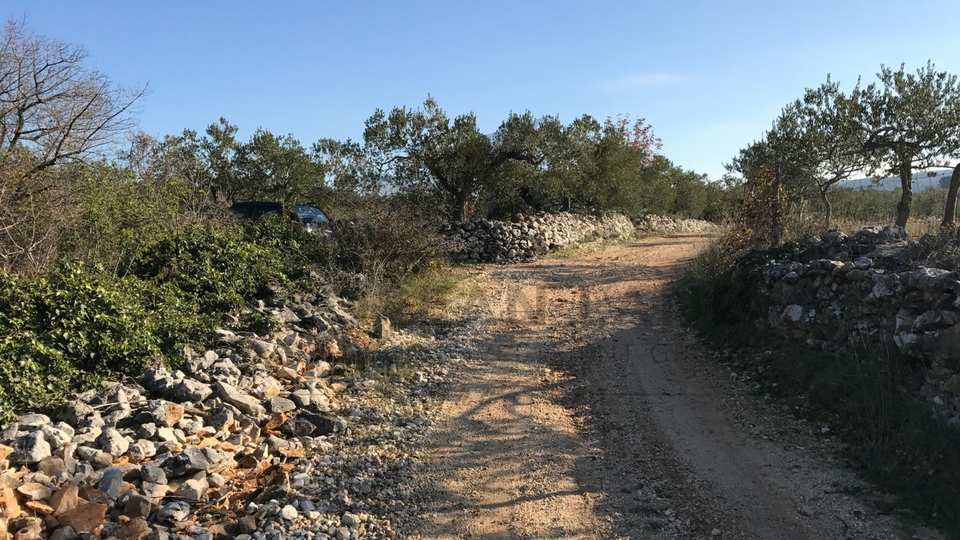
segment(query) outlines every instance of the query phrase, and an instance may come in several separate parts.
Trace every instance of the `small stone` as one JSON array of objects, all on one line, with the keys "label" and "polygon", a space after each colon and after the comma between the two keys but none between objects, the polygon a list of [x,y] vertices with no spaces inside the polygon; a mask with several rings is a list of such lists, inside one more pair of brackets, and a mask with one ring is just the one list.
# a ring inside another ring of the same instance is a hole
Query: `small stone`
[{"label": "small stone", "polygon": [[276,351],[277,347],[276,344],[253,338],[248,338],[243,341],[256,353],[259,358],[268,359]]},{"label": "small stone", "polygon": [[[166,529],[162,528],[156,528],[146,536],[143,540],[171,540],[172,536]],[[175,537],[178,538],[183,538],[181,537]]]},{"label": "small stone", "polygon": [[38,518],[32,517],[30,518],[22,518],[11,524],[17,529],[14,535],[14,540],[40,540],[43,538],[41,525],[42,521]]},{"label": "small stone", "polygon": [[234,421],[234,416],[232,408],[226,405],[222,405],[206,418],[206,425],[213,428],[218,432],[222,431],[231,426]]},{"label": "small stone", "polygon": [[45,500],[49,499],[53,493],[51,489],[37,482],[28,482],[18,487],[17,490],[23,496],[32,501]]},{"label": "small stone", "polygon": [[194,447],[188,447],[181,453],[167,460],[162,467],[169,476],[174,478],[207,470],[212,464],[209,458],[211,452],[205,452],[205,450],[216,450],[209,448],[202,449]]},{"label": "small stone", "polygon": [[183,449],[183,445],[179,442],[175,440],[171,441],[166,441],[162,442],[157,445],[157,453],[155,456],[155,460],[158,462],[163,461],[156,458],[156,456],[169,454],[171,455],[180,453]]},{"label": "small stone", "polygon": [[808,517],[813,517],[815,514],[815,509],[808,505],[802,505],[797,508],[798,513],[803,516]]},{"label": "small stone", "polygon": [[168,482],[166,474],[164,470],[151,463],[146,463],[141,466],[140,470],[143,481],[159,484],[165,484]]},{"label": "small stone", "polygon": [[129,446],[128,455],[133,462],[142,462],[156,455],[156,446],[150,441],[143,439],[141,439]]},{"label": "small stone", "polygon": [[51,424],[51,420],[48,416],[41,414],[29,414],[18,417],[17,423],[21,431],[32,431],[40,429],[44,426]]},{"label": "small stone", "polygon": [[67,468],[63,459],[58,457],[49,456],[39,462],[38,467],[39,471],[48,476],[55,479],[69,474]]},{"label": "small stone", "polygon": [[89,462],[96,470],[98,470],[110,467],[115,459],[113,455],[103,451],[97,451],[90,457]]},{"label": "small stone", "polygon": [[174,389],[171,395],[172,399],[178,402],[189,402],[198,403],[205,400],[213,394],[213,389],[208,385],[192,379],[183,379]]},{"label": "small stone", "polygon": [[184,412],[184,408],[178,404],[163,400],[150,401],[148,405],[150,415],[158,426],[167,427],[175,426],[183,416]]},{"label": "small stone", "polygon": [[[325,377],[329,376],[332,370],[332,367],[330,363],[325,361],[320,361],[315,364],[314,370],[319,377]],[[340,356],[340,351],[337,345],[337,354],[331,356]],[[330,342],[336,346],[336,341],[330,340]]]},{"label": "small stone", "polygon": [[63,447],[70,443],[72,439],[72,429],[70,434],[54,426],[48,425],[41,426],[41,431],[45,439],[54,449]]},{"label": "small stone", "polygon": [[283,507],[280,511],[280,517],[288,521],[293,521],[299,516],[297,509],[293,506],[288,504]]},{"label": "small stone", "polygon": [[203,429],[203,424],[201,420],[197,419],[189,422],[184,423],[182,428],[183,432],[186,436],[193,436],[199,433]]},{"label": "small stone", "polygon": [[114,456],[120,456],[126,453],[129,449],[130,441],[125,437],[116,429],[112,427],[105,427],[98,438],[97,442],[100,448],[105,452]]},{"label": "small stone", "polygon": [[721,530],[716,528],[715,528],[711,531],[710,535],[715,537],[721,535]]},{"label": "small stone", "polygon": [[143,517],[138,517],[119,526],[111,535],[119,540],[140,540],[147,536],[153,530]]},{"label": "small stone", "polygon": [[341,518],[342,523],[348,526],[353,527],[359,524],[360,520],[358,516],[349,512],[345,512]]},{"label": "small stone", "polygon": [[227,482],[226,478],[224,478],[221,474],[217,473],[213,473],[207,476],[207,481],[210,487],[217,488],[223,487]]},{"label": "small stone", "polygon": [[57,516],[61,515],[77,507],[80,503],[78,486],[74,484],[66,484],[58,491],[53,494],[49,499],[49,503],[53,510],[53,514]]},{"label": "small stone", "polygon": [[257,528],[257,524],[256,520],[254,516],[247,515],[240,517],[237,521],[237,525],[238,531],[242,534],[250,534],[256,532]]},{"label": "small stone", "polygon": [[186,519],[190,512],[190,505],[181,501],[175,501],[167,504],[157,512],[156,520],[164,522],[173,523],[181,522]]},{"label": "small stone", "polygon": [[151,500],[146,497],[136,494],[129,497],[124,505],[123,515],[130,518],[146,518],[150,515],[152,508]]},{"label": "small stone", "polygon": [[[15,518],[21,515],[21,507],[15,492],[12,488],[6,487],[0,489],[0,514],[5,517],[11,518]],[[16,479],[12,479],[15,483]],[[4,529],[0,528],[0,532]]]},{"label": "small stone", "polygon": [[304,389],[300,389],[292,392],[289,398],[297,407],[301,408],[308,407],[311,403],[311,391]]},{"label": "small stone", "polygon": [[162,427],[157,430],[157,437],[163,441],[168,442],[178,442],[174,429],[170,427]]},{"label": "small stone", "polygon": [[208,486],[206,481],[193,479],[189,479],[182,484],[179,489],[175,492],[174,497],[189,503],[194,503],[199,502],[206,492]]},{"label": "small stone", "polygon": [[149,423],[145,423],[140,425],[137,435],[139,439],[144,439],[148,440],[154,438],[157,434],[157,425],[151,422]]},{"label": "small stone", "polygon": [[392,327],[390,319],[382,314],[378,314],[374,324],[373,333],[374,337],[378,339],[387,339],[391,337],[392,333]]},{"label": "small stone", "polygon": [[81,537],[70,527],[66,526],[57,529],[50,535],[49,540],[77,540]]},{"label": "small stone", "polygon": [[272,413],[282,413],[294,411],[297,407],[293,400],[281,397],[275,397],[267,402],[267,409]]},{"label": "small stone", "polygon": [[98,489],[105,494],[110,500],[114,500],[119,496],[123,486],[123,474],[121,469],[116,466],[105,469],[98,485]]},{"label": "small stone", "polygon": [[169,491],[169,486],[164,483],[153,483],[144,481],[141,485],[141,493],[152,500],[158,500],[166,496]]},{"label": "small stone", "polygon": [[234,387],[221,381],[216,381],[216,388],[217,394],[225,401],[238,409],[245,414],[253,416],[260,416],[266,413],[265,408],[254,398],[241,392]]},{"label": "small stone", "polygon": [[88,503],[84,503],[71,510],[70,510],[56,518],[61,526],[71,527],[74,531],[81,532],[88,532],[98,527],[103,523],[107,508],[107,504]]},{"label": "small stone", "polygon": [[13,445],[14,451],[9,458],[11,464],[32,464],[37,463],[51,455],[51,449],[50,445],[45,439],[41,432],[35,431],[19,437],[15,440]]}]

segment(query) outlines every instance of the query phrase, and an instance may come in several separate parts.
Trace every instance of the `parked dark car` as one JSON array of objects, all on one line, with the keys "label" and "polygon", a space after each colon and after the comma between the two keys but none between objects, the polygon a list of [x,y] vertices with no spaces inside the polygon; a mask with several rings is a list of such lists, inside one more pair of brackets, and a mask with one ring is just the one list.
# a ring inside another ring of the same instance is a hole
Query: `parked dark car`
[{"label": "parked dark car", "polygon": [[332,231],[332,223],[328,216],[321,210],[314,206],[297,204],[292,206],[292,211],[284,209],[284,205],[278,202],[256,201],[235,203],[229,210],[239,217],[245,219],[257,220],[271,214],[285,215],[293,221],[297,223],[307,232],[330,235]]}]

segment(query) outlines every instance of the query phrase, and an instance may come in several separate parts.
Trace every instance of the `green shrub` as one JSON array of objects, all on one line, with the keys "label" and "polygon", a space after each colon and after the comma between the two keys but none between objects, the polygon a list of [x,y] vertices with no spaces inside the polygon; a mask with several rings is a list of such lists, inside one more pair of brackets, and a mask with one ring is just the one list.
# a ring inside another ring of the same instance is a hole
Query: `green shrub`
[{"label": "green shrub", "polygon": [[292,281],[309,279],[311,270],[325,270],[337,264],[340,258],[340,250],[337,242],[321,234],[314,234],[306,232],[283,216],[272,215],[244,227],[244,237],[247,241],[262,247],[276,250],[281,256],[284,274]]},{"label": "green shrub", "polygon": [[163,312],[152,312],[144,301],[146,284],[136,279],[116,279],[79,264],[62,267],[45,277],[30,279],[7,275],[0,276],[0,375],[0,416],[8,416],[13,410],[40,408],[53,404],[69,390],[88,387],[104,377],[136,373],[161,355],[164,329],[170,327],[171,321],[163,318]]},{"label": "green shrub", "polygon": [[91,264],[100,264],[109,269],[117,269],[123,261],[131,259],[143,246],[154,244],[188,221],[196,208],[201,205],[196,192],[187,182],[175,178],[163,183],[136,181],[130,171],[94,163],[77,172],[73,187],[73,203],[76,216],[71,225],[63,231],[60,241],[61,260],[81,260]]},{"label": "green shrub", "polygon": [[210,221],[197,221],[151,245],[144,246],[138,255],[127,265],[131,274],[158,284],[169,284],[195,299],[202,313],[222,313],[238,310],[249,302],[269,295],[271,285],[282,285],[287,283],[283,253],[275,246],[259,244],[248,240],[243,229],[233,224]]},{"label": "green shrub", "polygon": [[685,267],[676,287],[675,292],[682,310],[694,326],[706,337],[714,337],[725,340],[731,346],[740,345],[749,340],[753,334],[751,290],[744,284],[738,284],[734,278],[734,268],[735,258],[732,252],[716,241],[702,252]]}]

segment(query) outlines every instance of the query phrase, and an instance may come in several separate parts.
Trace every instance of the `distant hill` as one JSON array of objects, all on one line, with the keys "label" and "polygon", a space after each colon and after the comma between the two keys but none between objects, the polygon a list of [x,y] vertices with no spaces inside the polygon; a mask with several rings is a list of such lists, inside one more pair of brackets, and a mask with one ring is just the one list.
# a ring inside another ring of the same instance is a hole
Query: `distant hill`
[{"label": "distant hill", "polygon": [[[914,174],[914,192],[920,192],[928,189],[943,188],[948,188],[953,169],[946,168],[923,171]],[[850,188],[861,190],[866,189],[872,189],[886,191],[891,191],[900,188],[900,181],[899,177],[887,177],[878,180],[873,178],[865,178],[842,181],[837,184],[837,187]]]}]

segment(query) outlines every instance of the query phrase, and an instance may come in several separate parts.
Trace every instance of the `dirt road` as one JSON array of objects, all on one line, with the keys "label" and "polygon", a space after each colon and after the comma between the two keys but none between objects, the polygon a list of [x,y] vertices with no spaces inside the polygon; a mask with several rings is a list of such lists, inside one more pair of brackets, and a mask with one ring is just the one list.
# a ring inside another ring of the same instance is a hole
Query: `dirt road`
[{"label": "dirt road", "polygon": [[477,340],[477,355],[468,362],[460,385],[448,401],[435,427],[426,473],[429,494],[422,539],[750,538],[754,539],[935,538],[929,531],[911,530],[852,494],[872,491],[833,459],[833,442],[821,433],[822,427],[795,420],[775,405],[750,396],[748,384],[703,353],[676,316],[667,288],[680,266],[706,244],[706,237],[676,235],[564,258],[548,258],[533,264],[487,268],[488,288],[481,296],[489,315]]}]

